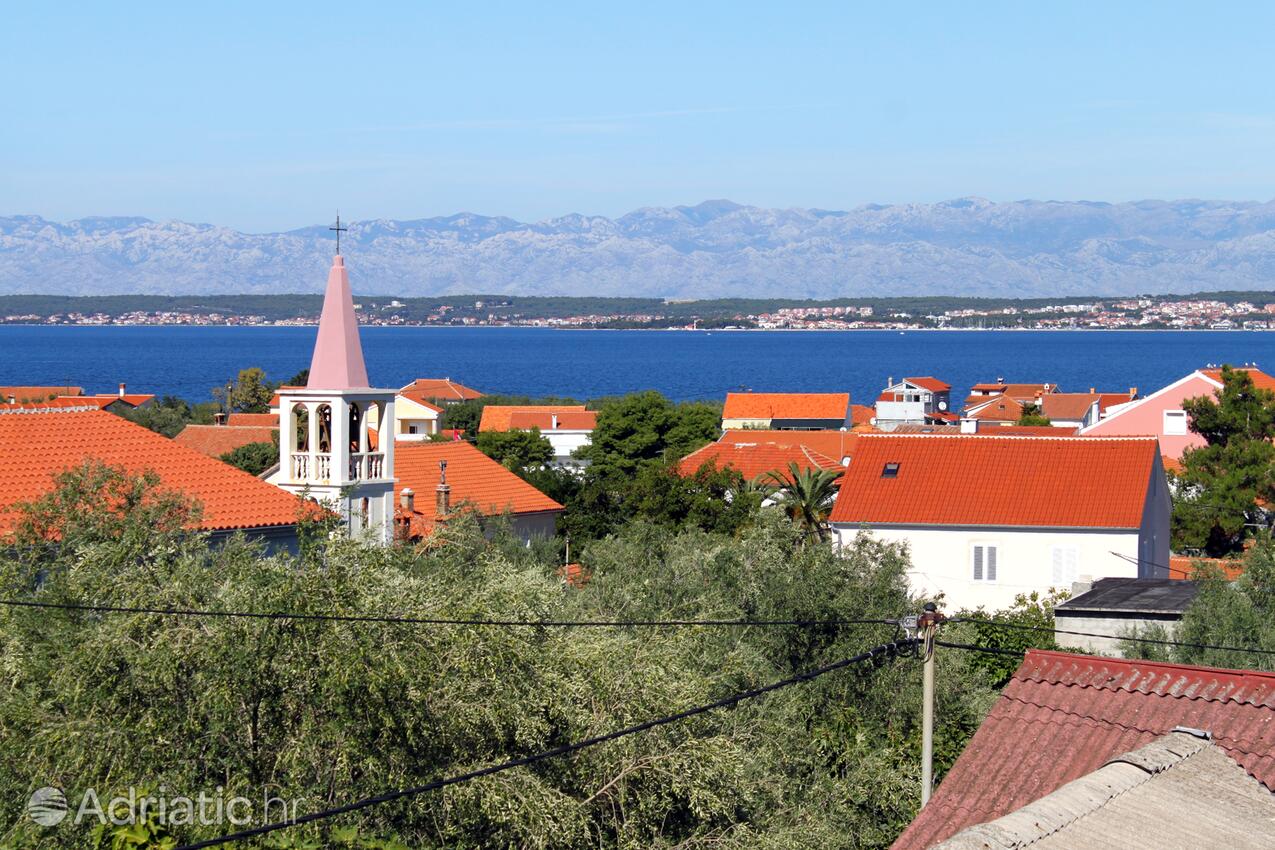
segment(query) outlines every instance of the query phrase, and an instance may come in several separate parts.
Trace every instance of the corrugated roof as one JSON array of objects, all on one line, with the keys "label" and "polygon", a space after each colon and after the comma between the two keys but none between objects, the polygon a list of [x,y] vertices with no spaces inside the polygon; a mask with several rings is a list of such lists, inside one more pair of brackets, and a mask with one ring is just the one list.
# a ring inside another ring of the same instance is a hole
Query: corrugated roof
[{"label": "corrugated roof", "polygon": [[512,419],[517,414],[543,414],[547,416],[556,413],[560,415],[569,412],[583,412],[587,410],[584,405],[485,405],[483,409],[478,432],[501,431],[507,431],[512,429]]},{"label": "corrugated roof", "polygon": [[1185,732],[1173,732],[1108,762],[1100,768],[999,819],[970,827],[934,848],[938,850],[1013,850],[1029,846],[1038,850],[1121,850],[1132,846],[1164,848],[1272,847],[1271,830],[1275,817],[1275,798],[1215,745]]},{"label": "corrugated roof", "polygon": [[93,459],[134,472],[154,470],[164,488],[185,493],[202,503],[202,529],[252,528],[295,524],[303,504],[297,497],[251,475],[106,411],[81,411],[0,416],[0,468],[6,471],[0,478],[0,532],[10,531],[16,518],[11,508],[17,503],[35,500],[52,489],[55,475]]},{"label": "corrugated roof", "polygon": [[1215,744],[1269,790],[1275,790],[1275,674],[1186,666],[1030,649],[1018,670],[928,804],[891,847],[895,850],[922,850],[970,826],[1003,816],[1093,771],[1113,757],[1144,745],[1180,726],[1209,731]]},{"label": "corrugated roof", "polygon": [[843,420],[847,417],[850,406],[850,393],[727,393],[722,415],[724,419]]},{"label": "corrugated roof", "polygon": [[277,426],[239,425],[208,425],[190,424],[174,437],[174,441],[210,457],[218,458],[245,445],[257,443],[271,443]]},{"label": "corrugated roof", "polygon": [[[1154,438],[1037,437],[1022,436],[862,434],[829,521],[850,524],[957,525],[1068,528],[1139,528],[1159,445]],[[885,464],[898,464],[897,475],[882,477]],[[992,475],[995,486],[985,484]]]}]

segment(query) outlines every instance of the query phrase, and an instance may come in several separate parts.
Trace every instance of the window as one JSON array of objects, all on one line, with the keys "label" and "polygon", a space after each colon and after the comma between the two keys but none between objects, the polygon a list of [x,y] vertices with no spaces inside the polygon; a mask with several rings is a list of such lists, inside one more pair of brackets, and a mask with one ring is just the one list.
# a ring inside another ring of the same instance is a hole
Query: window
[{"label": "window", "polygon": [[1077,580],[1078,570],[1078,550],[1072,547],[1054,547],[1052,551],[1053,579],[1053,586],[1068,589]]},{"label": "window", "polygon": [[882,478],[893,478],[897,477],[900,465],[898,462],[889,462],[884,465],[881,475]]},{"label": "window", "polygon": [[998,546],[981,544],[973,546],[972,555],[973,581],[996,582],[997,574]]},{"label": "window", "polygon": [[414,424],[408,425],[408,433],[412,435],[418,434],[418,426]]},{"label": "window", "polygon": [[1166,435],[1186,435],[1188,431],[1187,422],[1187,414],[1182,410],[1166,410],[1163,414],[1163,433]]}]

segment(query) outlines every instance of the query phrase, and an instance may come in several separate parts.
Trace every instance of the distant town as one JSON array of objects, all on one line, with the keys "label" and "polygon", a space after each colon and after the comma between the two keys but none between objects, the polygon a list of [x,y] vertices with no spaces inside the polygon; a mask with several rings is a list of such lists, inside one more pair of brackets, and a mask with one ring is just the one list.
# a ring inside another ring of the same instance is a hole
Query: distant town
[{"label": "distant town", "polygon": [[[1275,326],[1275,292],[1230,292],[1188,296],[1176,295],[1094,299],[1003,299],[932,297],[845,299],[824,301],[732,299],[688,301],[650,299],[495,296],[454,296],[423,298],[362,297],[354,304],[360,323],[370,326],[517,326],[573,329],[806,330],[1008,329],[1169,329],[1268,330]],[[271,326],[316,325],[321,304],[320,295],[234,296],[44,296],[0,295],[0,321],[7,324]]]}]

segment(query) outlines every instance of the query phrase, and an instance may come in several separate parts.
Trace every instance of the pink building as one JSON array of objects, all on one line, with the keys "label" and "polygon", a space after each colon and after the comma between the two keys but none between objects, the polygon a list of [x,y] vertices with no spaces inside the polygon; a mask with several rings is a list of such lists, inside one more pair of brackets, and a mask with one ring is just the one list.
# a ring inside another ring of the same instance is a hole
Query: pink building
[{"label": "pink building", "polygon": [[[1188,418],[1182,406],[1185,399],[1212,395],[1222,388],[1221,368],[1209,367],[1197,370],[1144,398],[1109,407],[1098,422],[1080,430],[1080,434],[1087,436],[1155,436],[1159,438],[1161,454],[1165,457],[1180,460],[1186,448],[1203,446],[1205,442],[1201,436],[1190,431]],[[1255,367],[1246,368],[1256,387],[1275,390],[1275,379]]]}]

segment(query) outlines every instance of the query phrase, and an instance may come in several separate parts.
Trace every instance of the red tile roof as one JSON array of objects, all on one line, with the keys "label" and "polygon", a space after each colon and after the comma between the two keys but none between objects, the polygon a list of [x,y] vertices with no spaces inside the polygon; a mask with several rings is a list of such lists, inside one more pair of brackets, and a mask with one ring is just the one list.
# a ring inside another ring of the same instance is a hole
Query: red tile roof
[{"label": "red tile roof", "polygon": [[1040,404],[1042,414],[1051,419],[1074,420],[1083,420],[1096,402],[1100,402],[1101,395],[1088,393],[1052,393],[1042,397]]},{"label": "red tile roof", "polygon": [[921,377],[907,377],[903,379],[913,385],[936,393],[949,392],[952,386],[932,376],[923,376]]},{"label": "red tile roof", "polygon": [[1203,558],[1175,555],[1171,555],[1169,561],[1169,578],[1179,580],[1191,580],[1197,564],[1201,564],[1211,566],[1221,570],[1228,580],[1232,581],[1239,578],[1244,572],[1244,561],[1240,559],[1231,559]]},{"label": "red tile roof", "polygon": [[723,419],[784,419],[815,420],[819,419],[844,420],[850,409],[850,395],[846,393],[757,393],[727,393],[723,411]]},{"label": "red tile roof", "polygon": [[449,378],[443,379],[417,379],[404,387],[398,392],[416,400],[425,399],[458,400],[470,400],[480,398],[485,394],[453,381]]},{"label": "red tile roof", "polygon": [[0,468],[7,471],[0,479],[0,531],[11,531],[15,518],[12,508],[17,503],[35,500],[53,488],[55,475],[93,459],[134,472],[152,470],[159,476],[161,487],[187,494],[202,504],[202,528],[211,530],[293,525],[304,504],[295,496],[257,478],[106,411],[37,413],[0,416]]},{"label": "red tile roof", "polygon": [[[855,524],[954,525],[1075,528],[1139,528],[1147,495],[1159,451],[1155,438],[1042,437],[923,434],[919,435],[865,434],[859,437],[855,454],[830,517],[831,522]],[[895,477],[881,477],[886,463],[900,464]],[[985,484],[994,477],[995,487]]]},{"label": "red tile roof", "polygon": [[[1251,378],[1255,387],[1275,391],[1275,378],[1259,369],[1254,367],[1236,367],[1238,371],[1247,372]],[[1200,372],[1219,384],[1222,382],[1222,368],[1203,368]]]},{"label": "red tile roof", "polygon": [[966,417],[982,421],[1017,421],[1022,417],[1023,406],[1012,398],[999,396],[993,396],[971,411],[967,407]]},{"label": "red tile roof", "polygon": [[1110,407],[1127,403],[1133,400],[1134,393],[1125,392],[1127,393],[1098,393],[1099,399],[1099,412],[1101,413]]},{"label": "red tile roof", "polygon": [[875,409],[870,406],[855,404],[850,405],[851,413],[851,425],[855,426],[859,425],[870,424],[875,415]]},{"label": "red tile roof", "polygon": [[487,405],[483,409],[479,427],[479,432],[498,431],[507,431],[513,429],[512,420],[516,414],[543,414],[547,417],[552,414],[581,413],[586,411],[585,405],[543,405],[539,406],[523,405]]},{"label": "red tile roof", "polygon": [[115,403],[122,402],[131,407],[136,407],[154,400],[155,396],[151,394],[126,394],[122,396],[115,394],[74,395],[61,397],[95,405],[100,409],[104,409]]},{"label": "red tile roof", "polygon": [[1212,741],[1267,788],[1275,792],[1275,674],[1106,658],[1030,649],[1019,669],[927,805],[891,847],[895,850],[922,850],[969,826],[1001,817],[1093,771],[1112,758],[1132,750],[1180,726],[1209,731]]},{"label": "red tile roof", "polygon": [[465,441],[416,442],[395,442],[396,502],[403,489],[408,486],[414,491],[417,513],[433,519],[436,489],[440,481],[440,461],[447,461],[447,482],[451,489],[450,501],[454,507],[470,504],[482,515],[490,516],[504,513],[523,514],[561,511],[564,507]]},{"label": "red tile roof", "polygon": [[707,465],[714,465],[717,469],[729,468],[736,470],[747,480],[753,480],[770,472],[786,473],[791,463],[796,463],[800,470],[823,469],[842,469],[838,460],[822,454],[807,446],[799,444],[782,445],[766,442],[725,442],[719,441],[708,445],[686,456],[678,465],[678,471],[683,476],[691,476]]},{"label": "red tile roof", "polygon": [[554,420],[555,414],[557,419],[557,430],[584,430],[591,431],[596,427],[597,415],[596,411],[582,410],[567,410],[558,412],[542,411],[516,411],[510,417],[508,430],[529,430],[534,427],[543,432],[554,430]]},{"label": "red tile roof", "polygon": [[83,394],[83,387],[65,385],[63,386],[0,386],[0,402],[8,403],[9,398],[13,397],[17,403],[36,401],[44,401],[54,397],[63,396],[78,396]]},{"label": "red tile roof", "polygon": [[25,412],[57,410],[97,410],[101,407],[92,401],[85,401],[81,397],[65,396],[37,402],[19,402],[12,404],[5,403],[0,405],[0,413]]},{"label": "red tile roof", "polygon": [[1052,383],[1035,384],[1031,383],[1008,383],[993,382],[976,384],[971,389],[971,393],[1002,394],[1020,400],[1033,400],[1036,396],[1049,392],[1058,392],[1057,385]]},{"label": "red tile roof", "polygon": [[256,443],[270,443],[273,439],[273,433],[278,427],[250,425],[208,425],[190,424],[174,437],[174,441],[210,457],[218,458],[245,445]]},{"label": "red tile roof", "polygon": [[823,430],[808,431],[757,429],[727,430],[717,442],[724,443],[746,444],[762,442],[785,447],[805,446],[813,451],[839,462],[843,457],[852,456],[859,437],[859,431]]},{"label": "red tile roof", "polygon": [[270,426],[278,429],[280,419],[279,415],[272,413],[229,413],[227,420],[227,425],[234,426]]}]

